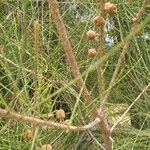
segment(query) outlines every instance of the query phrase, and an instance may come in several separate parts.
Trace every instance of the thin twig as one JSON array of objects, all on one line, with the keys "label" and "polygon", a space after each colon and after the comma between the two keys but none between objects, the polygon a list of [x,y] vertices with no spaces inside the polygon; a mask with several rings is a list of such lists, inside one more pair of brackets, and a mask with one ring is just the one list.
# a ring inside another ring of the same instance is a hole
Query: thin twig
[{"label": "thin twig", "polygon": [[104,146],[100,143],[99,142],[91,132],[90,129],[88,133],[94,141],[96,144],[97,142],[97,144],[101,149],[105,150]]},{"label": "thin twig", "polygon": [[64,124],[58,123],[52,121],[48,121],[40,119],[37,118],[24,115],[22,115],[9,111],[5,109],[1,109],[0,107],[0,116],[6,118],[11,119],[9,120],[14,120],[20,122],[31,123],[31,124],[43,127],[47,126],[45,127],[50,128],[54,128],[65,129],[73,131],[79,131],[88,130],[96,126],[100,121],[100,119],[99,118],[95,118],[95,120],[86,125],[78,127],[76,126],[72,126]]},{"label": "thin twig", "polygon": [[112,126],[111,131],[111,133],[114,129],[119,123],[126,115],[132,107],[140,98],[148,89],[150,86],[150,82],[142,91],[137,97],[131,104],[123,114],[113,126]]}]

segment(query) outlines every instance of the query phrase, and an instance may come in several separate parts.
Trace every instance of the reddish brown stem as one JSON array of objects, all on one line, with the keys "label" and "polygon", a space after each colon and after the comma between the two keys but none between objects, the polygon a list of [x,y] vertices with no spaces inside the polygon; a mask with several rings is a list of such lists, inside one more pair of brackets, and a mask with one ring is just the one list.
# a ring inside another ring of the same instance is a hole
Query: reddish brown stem
[{"label": "reddish brown stem", "polygon": [[84,98],[86,103],[89,105],[93,102],[92,99],[92,98],[89,93],[87,89],[81,76],[81,74],[77,65],[77,64],[74,53],[73,54],[73,49],[68,38],[68,36],[63,22],[59,12],[59,8],[56,0],[48,0],[49,5],[53,19],[54,19],[57,30],[59,34],[59,37],[62,42],[67,59],[68,62],[72,72],[74,78],[79,77],[81,77],[76,81],[77,83],[77,87],[78,85],[79,89],[83,88],[82,93],[82,94]]},{"label": "reddish brown stem", "polygon": [[7,119],[14,120],[19,122],[32,123],[30,124],[35,125],[43,127],[52,128],[67,129],[73,131],[82,131],[90,129],[97,125],[100,121],[100,120],[101,119],[97,118],[92,122],[91,122],[88,124],[83,126],[77,127],[79,126],[74,126],[58,123],[51,121],[42,120],[35,117],[25,116],[27,115],[21,115],[7,110],[3,109],[0,108],[0,117],[9,118]]},{"label": "reddish brown stem", "polygon": [[[112,148],[112,142],[110,138],[111,138],[110,128],[109,127],[107,119],[107,114],[106,110],[107,110],[105,105],[104,103],[103,107],[101,107],[101,123],[99,124],[102,131],[102,135],[103,137],[105,150],[111,150]],[[105,38],[104,40],[105,36],[105,32],[104,27],[105,29],[105,24],[101,24],[99,27],[99,38],[98,55],[98,60],[101,60],[102,59],[104,55],[105,43]],[[98,80],[99,94],[101,99],[103,99],[105,88],[104,80],[103,69],[103,64],[101,63],[102,64],[98,64],[97,69],[98,76]],[[100,0],[100,13],[99,13],[102,18],[104,19],[105,15],[104,6],[105,8],[105,2],[107,1],[103,0]]]},{"label": "reddish brown stem", "polygon": [[[56,0],[48,0],[48,1],[52,16],[56,25],[57,30],[59,34],[59,37],[63,45],[66,56],[74,78],[79,77],[81,77],[76,81],[77,83],[77,85],[80,90],[83,89],[82,91],[82,95],[88,107],[90,105],[93,111],[94,117],[96,116],[100,118],[101,120],[100,126],[102,131],[105,147],[106,150],[110,150],[111,148],[110,131],[108,127],[107,120],[104,114],[105,114],[104,111],[100,112],[98,111],[96,107],[93,103],[92,97],[90,95],[85,85],[78,67],[77,64],[73,51],[73,49],[68,38],[68,37],[64,24],[60,15],[59,8]],[[104,35],[100,35],[102,36],[102,40],[104,41],[103,36]],[[104,42],[102,43],[104,44]],[[104,46],[103,47],[104,49]]]}]

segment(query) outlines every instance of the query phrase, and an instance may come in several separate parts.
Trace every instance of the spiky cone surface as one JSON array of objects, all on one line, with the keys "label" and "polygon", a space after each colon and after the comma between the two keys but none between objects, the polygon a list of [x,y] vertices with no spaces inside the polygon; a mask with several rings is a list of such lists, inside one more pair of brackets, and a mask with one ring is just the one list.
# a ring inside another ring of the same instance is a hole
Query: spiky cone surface
[{"label": "spiky cone surface", "polygon": [[61,119],[59,120],[65,119],[65,111],[62,109],[58,109],[60,110],[57,110],[55,114],[57,119]]},{"label": "spiky cone surface", "polygon": [[97,55],[97,51],[93,48],[92,48],[88,50],[88,56],[89,58],[93,58]]},{"label": "spiky cone surface", "polygon": [[86,36],[88,40],[94,40],[96,36],[96,32],[92,30],[88,30],[90,31],[87,31]]},{"label": "spiky cone surface", "polygon": [[94,24],[99,27],[102,26],[104,26],[105,25],[105,21],[103,17],[99,16],[96,16],[93,20]]},{"label": "spiky cone surface", "polygon": [[105,7],[104,8],[105,12],[112,15],[116,13],[117,13],[117,5],[116,5],[112,3],[108,2],[106,4],[105,2]]}]

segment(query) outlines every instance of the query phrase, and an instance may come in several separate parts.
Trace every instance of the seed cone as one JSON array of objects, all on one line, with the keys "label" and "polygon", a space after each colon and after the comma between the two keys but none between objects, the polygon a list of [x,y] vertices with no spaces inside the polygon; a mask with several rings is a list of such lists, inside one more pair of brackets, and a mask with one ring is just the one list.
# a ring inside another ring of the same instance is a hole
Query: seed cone
[{"label": "seed cone", "polygon": [[93,20],[93,21],[95,24],[95,25],[99,27],[99,26],[103,26],[105,23],[105,22],[104,18],[100,16],[96,16]]},{"label": "seed cone", "polygon": [[91,58],[95,57],[97,55],[97,51],[93,48],[91,49],[89,49],[88,52],[88,57]]},{"label": "seed cone", "polygon": [[65,117],[65,111],[62,109],[60,109],[56,111],[56,118],[59,119],[64,119]]},{"label": "seed cone", "polygon": [[105,12],[109,14],[113,14],[117,13],[117,6],[115,4],[108,2],[106,3],[105,4],[105,9],[104,7]]},{"label": "seed cone", "polygon": [[89,30],[86,34],[88,40],[94,40],[96,36],[96,32],[92,30]]}]

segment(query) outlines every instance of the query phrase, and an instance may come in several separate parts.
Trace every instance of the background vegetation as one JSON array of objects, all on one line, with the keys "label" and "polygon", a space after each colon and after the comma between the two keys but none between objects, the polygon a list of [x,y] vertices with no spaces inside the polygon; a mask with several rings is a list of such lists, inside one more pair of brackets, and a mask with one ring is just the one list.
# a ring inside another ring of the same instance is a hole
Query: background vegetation
[{"label": "background vegetation", "polygon": [[[67,64],[65,55],[60,41],[46,1],[37,1],[17,0],[13,1],[5,0],[1,0],[0,3],[0,107],[15,111],[21,114],[38,116],[40,118],[58,121],[54,114],[55,110],[61,108],[65,110],[67,122],[79,125],[87,123],[91,120],[90,113],[83,102],[80,91],[78,91],[74,83],[65,88],[72,80],[72,78],[69,67]],[[144,87],[150,83],[150,25],[147,25],[131,42],[128,53],[125,58],[118,77],[109,97],[108,106],[110,125],[113,125],[122,113],[142,91]],[[96,150],[100,149],[99,144],[101,140],[97,135],[101,133],[95,127],[92,131],[82,132],[69,132],[59,129],[43,129],[36,127],[33,140],[25,140],[24,137],[26,130],[32,128],[32,125],[10,121],[6,119],[0,119],[0,150],[23,150],[34,149],[34,145],[39,146],[50,143],[54,149],[59,150],[72,150],[70,149],[82,150],[86,149],[91,150]],[[79,67],[82,72],[86,71],[96,60],[89,59],[87,55],[87,51],[91,46],[96,47],[97,43],[95,42],[90,43],[86,38],[86,32],[90,29],[95,30],[90,20],[97,14],[97,6],[95,0],[69,0],[63,1],[59,0],[60,11],[70,38]],[[134,104],[127,116],[125,121],[117,126],[112,136],[114,141],[113,149],[118,150],[127,150],[131,149],[140,150],[148,150],[150,146],[150,90],[147,90],[141,97],[139,101]],[[106,55],[112,53],[112,48],[121,41],[128,35],[131,28],[132,21],[131,20],[141,5],[141,0],[133,2],[129,1],[126,3],[122,0],[114,0],[110,1],[117,4],[118,10],[116,15],[106,17],[106,33],[105,37],[106,47]],[[85,78],[85,82],[91,94],[94,98],[94,102],[98,105],[100,104],[99,99],[96,71],[94,70],[86,74]],[[105,83],[108,85],[119,55],[120,49],[112,55],[114,56],[108,58],[105,63]],[[37,47],[35,46],[34,35],[34,20],[39,20],[40,24],[40,29],[39,34],[40,42]],[[142,22],[150,13],[150,3],[146,8],[142,18]]]}]

